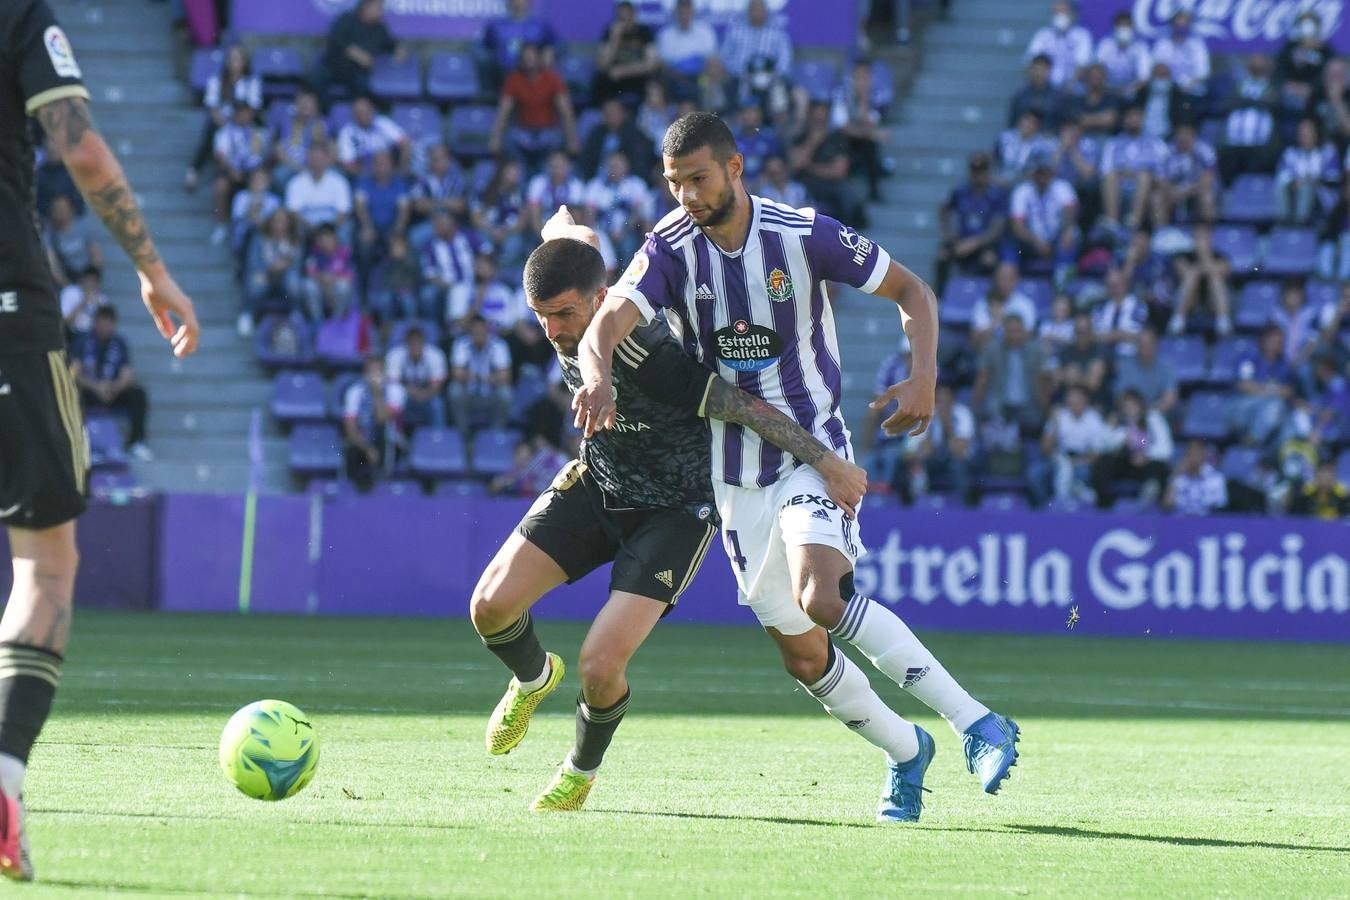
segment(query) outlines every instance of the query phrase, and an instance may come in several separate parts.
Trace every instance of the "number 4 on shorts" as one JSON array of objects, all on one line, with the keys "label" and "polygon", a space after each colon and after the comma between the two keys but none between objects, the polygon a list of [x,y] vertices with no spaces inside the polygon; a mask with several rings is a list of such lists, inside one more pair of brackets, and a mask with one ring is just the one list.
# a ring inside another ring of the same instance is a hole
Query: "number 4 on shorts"
[{"label": "number 4 on shorts", "polygon": [[731,558],[736,565],[739,571],[745,572],[747,560],[742,551],[739,544],[738,535],[736,530],[727,530],[726,535],[731,548],[733,552]]}]

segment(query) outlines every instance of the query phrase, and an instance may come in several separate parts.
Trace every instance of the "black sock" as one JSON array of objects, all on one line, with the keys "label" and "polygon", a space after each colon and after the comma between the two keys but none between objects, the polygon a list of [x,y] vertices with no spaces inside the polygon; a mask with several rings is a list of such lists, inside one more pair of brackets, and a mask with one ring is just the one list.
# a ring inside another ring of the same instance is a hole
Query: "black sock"
[{"label": "black sock", "polygon": [[513,673],[519,682],[535,681],[544,671],[548,661],[546,652],[535,635],[530,614],[526,612],[520,619],[497,634],[482,636],[483,642]]},{"label": "black sock", "polygon": [[570,757],[571,766],[583,771],[592,771],[598,768],[618,726],[626,713],[631,695],[630,689],[612,706],[601,708],[590,707],[582,696],[578,697],[576,719],[576,742]]},{"label": "black sock", "polygon": [[33,746],[50,712],[55,692],[61,676],[63,657],[49,650],[19,643],[5,642],[0,644],[0,690],[0,752],[14,757],[26,764]]}]

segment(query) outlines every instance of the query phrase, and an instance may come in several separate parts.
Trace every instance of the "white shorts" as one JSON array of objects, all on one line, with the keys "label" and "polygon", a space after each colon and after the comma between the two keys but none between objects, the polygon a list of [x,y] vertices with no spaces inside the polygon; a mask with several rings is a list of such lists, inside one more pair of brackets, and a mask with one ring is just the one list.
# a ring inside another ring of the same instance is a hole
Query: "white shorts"
[{"label": "white shorts", "polygon": [[738,584],[739,604],[750,606],[764,628],[773,627],[790,636],[808,632],[815,624],[797,604],[788,565],[788,549],[814,543],[835,548],[853,562],[862,554],[859,522],[845,514],[827,495],[823,479],[813,468],[803,465],[767,488],[734,487],[714,480],[715,497],[722,520],[723,543]]}]

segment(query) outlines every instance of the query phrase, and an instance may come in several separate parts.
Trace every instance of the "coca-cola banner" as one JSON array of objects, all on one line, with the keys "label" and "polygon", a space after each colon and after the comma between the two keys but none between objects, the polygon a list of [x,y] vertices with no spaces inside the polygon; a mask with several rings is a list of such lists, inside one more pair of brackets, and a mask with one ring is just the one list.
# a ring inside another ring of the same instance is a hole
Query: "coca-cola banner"
[{"label": "coca-cola banner", "polygon": [[1170,19],[1181,9],[1192,13],[1194,31],[1206,39],[1211,52],[1224,53],[1260,51],[1276,51],[1287,39],[1297,16],[1304,11],[1312,11],[1318,16],[1327,40],[1340,51],[1350,51],[1350,30],[1347,26],[1346,0],[1095,0],[1080,4],[1080,19],[1098,38],[1110,33],[1114,16],[1123,10],[1131,12],[1136,32],[1151,41],[1168,34]]},{"label": "coca-cola banner", "polygon": [[[489,20],[506,14],[506,0],[386,0],[386,19],[395,36],[411,40],[476,40]],[[333,18],[355,5],[355,0],[232,0],[232,29],[243,34],[319,35],[325,33]],[[784,22],[795,42],[801,46],[846,48],[852,45],[857,31],[857,0],[767,0],[770,11]],[[612,17],[614,4],[608,0],[535,0],[534,11],[551,21],[564,41],[598,42]],[[742,19],[749,0],[695,0],[696,13],[720,29],[731,21]],[[642,0],[637,4],[643,20],[655,24],[668,21],[676,0]]]},{"label": "coca-cola banner", "polygon": [[[862,533],[868,552],[858,563],[855,586],[920,628],[1149,637],[1175,637],[1350,641],[1350,524],[1293,519],[1141,517],[1119,515],[973,512],[960,509],[916,512],[892,505],[872,504],[863,510]],[[161,576],[164,608],[234,610],[245,591],[251,611],[440,616],[464,616],[478,575],[530,504],[526,501],[401,497],[261,497],[253,531],[244,530],[245,505],[240,497],[176,496],[165,498]],[[674,620],[754,625],[752,613],[736,604],[736,588],[724,550],[714,550],[679,603]],[[536,610],[543,617],[590,618],[607,596],[608,572],[603,570],[549,594]],[[246,559],[251,578],[239,577]]]}]

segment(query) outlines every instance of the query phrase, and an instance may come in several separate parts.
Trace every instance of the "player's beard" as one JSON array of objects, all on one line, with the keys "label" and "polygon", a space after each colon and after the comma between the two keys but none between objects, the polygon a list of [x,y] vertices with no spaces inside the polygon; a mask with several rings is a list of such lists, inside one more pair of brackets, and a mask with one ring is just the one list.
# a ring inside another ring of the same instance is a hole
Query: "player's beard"
[{"label": "player's beard", "polygon": [[736,194],[734,186],[728,183],[727,188],[721,196],[717,205],[710,205],[706,214],[702,220],[694,220],[698,226],[704,228],[712,228],[724,224],[730,217],[735,207]]}]

